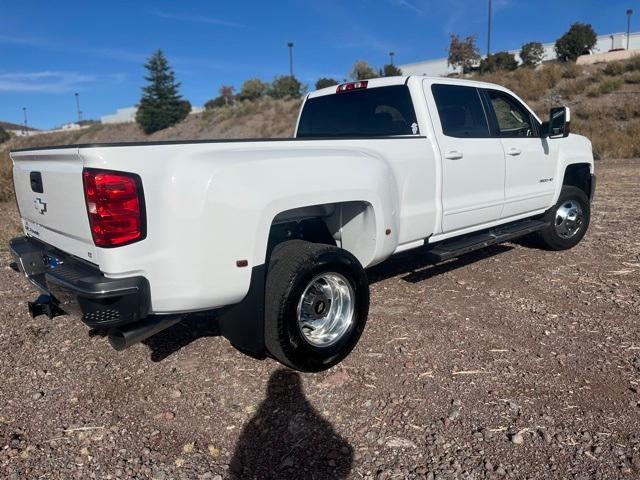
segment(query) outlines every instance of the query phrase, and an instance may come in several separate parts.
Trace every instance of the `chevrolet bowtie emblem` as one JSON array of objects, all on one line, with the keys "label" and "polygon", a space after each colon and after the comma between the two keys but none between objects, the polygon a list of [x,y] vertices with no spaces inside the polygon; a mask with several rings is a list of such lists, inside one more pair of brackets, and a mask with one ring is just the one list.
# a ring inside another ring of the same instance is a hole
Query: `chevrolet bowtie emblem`
[{"label": "chevrolet bowtie emblem", "polygon": [[41,198],[36,198],[34,201],[35,209],[42,215],[44,215],[47,211],[47,203],[43,202]]}]

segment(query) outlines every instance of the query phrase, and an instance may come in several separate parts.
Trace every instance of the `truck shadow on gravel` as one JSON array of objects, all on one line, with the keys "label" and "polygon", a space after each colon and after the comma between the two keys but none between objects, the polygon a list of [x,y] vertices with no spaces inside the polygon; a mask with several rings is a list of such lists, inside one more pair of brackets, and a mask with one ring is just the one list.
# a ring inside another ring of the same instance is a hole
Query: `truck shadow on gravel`
[{"label": "truck shadow on gravel", "polygon": [[[192,314],[184,318],[178,323],[141,342],[150,349],[150,359],[154,362],[160,362],[181,349],[200,338],[221,336],[218,325],[213,314]],[[94,328],[89,331],[89,336],[93,337],[98,336],[103,337],[107,337],[109,333],[107,329],[102,329]]]},{"label": "truck shadow on gravel", "polygon": [[424,254],[426,249],[421,248],[404,253],[397,254],[384,262],[367,270],[368,279],[371,284],[386,280],[390,278],[402,275],[401,279],[410,283],[418,283],[448,272],[500,254],[512,250],[512,245],[499,244],[485,248],[439,264],[434,264],[427,260]]},{"label": "truck shadow on gravel", "polygon": [[[371,284],[401,275],[401,279],[410,283],[418,283],[434,277],[500,254],[512,250],[512,245],[499,244],[479,250],[440,264],[432,264],[425,258],[423,248],[396,255],[383,263],[367,270],[367,274]],[[153,362],[160,362],[174,353],[200,338],[221,336],[215,315],[208,313],[188,315],[177,324],[143,341],[150,351],[150,357]],[[90,331],[90,336],[106,336],[108,332],[102,330],[94,329]]]},{"label": "truck shadow on gravel", "polygon": [[273,373],[268,382],[266,397],[240,434],[230,465],[231,478],[238,479],[342,479],[347,477],[352,467],[354,449],[346,440],[336,433],[331,424],[320,415],[306,398],[302,389],[300,375],[296,372],[281,368]]}]

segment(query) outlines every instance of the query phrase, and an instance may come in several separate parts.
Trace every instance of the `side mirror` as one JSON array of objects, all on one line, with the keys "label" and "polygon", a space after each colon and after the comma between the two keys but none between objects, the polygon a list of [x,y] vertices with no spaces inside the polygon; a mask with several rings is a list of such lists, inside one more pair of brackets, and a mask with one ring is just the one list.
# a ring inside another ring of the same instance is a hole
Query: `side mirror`
[{"label": "side mirror", "polygon": [[553,107],[550,111],[549,121],[542,123],[542,136],[550,138],[560,138],[567,137],[570,132],[570,108],[562,106],[564,107]]}]

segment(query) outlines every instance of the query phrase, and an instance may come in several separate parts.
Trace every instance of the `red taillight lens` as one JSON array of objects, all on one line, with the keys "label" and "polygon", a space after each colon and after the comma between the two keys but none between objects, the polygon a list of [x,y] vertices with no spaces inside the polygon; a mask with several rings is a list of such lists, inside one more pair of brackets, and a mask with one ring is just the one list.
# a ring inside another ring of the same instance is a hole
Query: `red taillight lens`
[{"label": "red taillight lens", "polygon": [[84,191],[91,230],[95,245],[99,247],[113,247],[125,245],[143,239],[145,235],[145,216],[143,198],[142,183],[137,175],[128,173],[93,169],[84,169],[83,174]]},{"label": "red taillight lens", "polygon": [[366,89],[368,85],[368,81],[364,80],[365,81],[352,82],[338,85],[336,88],[336,93],[340,93],[342,92],[362,89]]}]

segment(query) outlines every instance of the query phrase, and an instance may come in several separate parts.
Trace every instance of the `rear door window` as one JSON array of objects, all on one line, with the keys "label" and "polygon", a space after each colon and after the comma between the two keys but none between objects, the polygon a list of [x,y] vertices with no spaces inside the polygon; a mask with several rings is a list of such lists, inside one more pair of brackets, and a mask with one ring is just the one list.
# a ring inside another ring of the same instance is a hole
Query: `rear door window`
[{"label": "rear door window", "polygon": [[452,137],[465,138],[484,138],[490,136],[487,119],[478,89],[473,87],[443,84],[433,84],[431,88],[435,101],[444,135]]},{"label": "rear door window", "polygon": [[311,98],[306,101],[299,122],[297,134],[298,138],[313,137],[369,137],[407,135],[414,135],[418,133],[418,128],[412,100],[407,86],[403,85],[390,86],[348,91],[334,94]]}]

